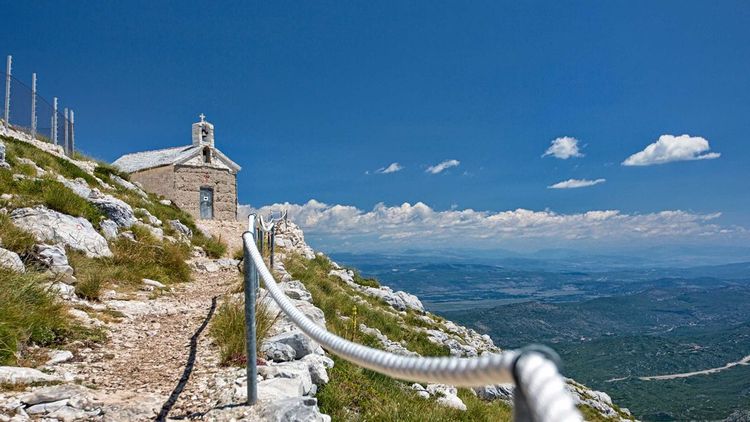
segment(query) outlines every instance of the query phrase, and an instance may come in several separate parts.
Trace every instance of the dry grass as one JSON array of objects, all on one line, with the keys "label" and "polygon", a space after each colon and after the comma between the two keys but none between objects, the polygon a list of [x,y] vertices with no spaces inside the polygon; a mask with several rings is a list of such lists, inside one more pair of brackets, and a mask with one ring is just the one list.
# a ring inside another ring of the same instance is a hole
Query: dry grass
[{"label": "dry grass", "polygon": [[[244,302],[230,298],[224,301],[217,311],[211,326],[210,333],[220,348],[220,357],[222,365],[245,365],[247,361],[246,346]],[[259,350],[260,346],[268,335],[273,325],[280,316],[271,312],[267,302],[260,297],[256,303],[256,344]]]}]

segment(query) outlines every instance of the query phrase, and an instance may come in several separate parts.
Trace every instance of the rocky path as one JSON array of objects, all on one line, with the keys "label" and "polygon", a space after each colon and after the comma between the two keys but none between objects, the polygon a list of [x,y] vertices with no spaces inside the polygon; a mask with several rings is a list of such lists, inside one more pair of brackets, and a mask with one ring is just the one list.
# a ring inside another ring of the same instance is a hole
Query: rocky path
[{"label": "rocky path", "polygon": [[[110,323],[109,341],[93,350],[85,350],[78,361],[65,364],[62,369],[75,376],[82,384],[110,397],[124,402],[123,406],[128,408],[130,400],[141,402],[135,413],[142,416],[185,416],[204,413],[212,408],[214,400],[198,386],[206,384],[200,380],[210,377],[219,367],[217,351],[208,334],[208,318],[225,294],[235,286],[239,278],[237,270],[225,270],[209,273],[194,271],[193,282],[176,286],[155,299],[148,299],[154,292],[140,292],[135,300],[111,300],[106,302],[107,306],[123,315],[118,322]],[[191,346],[192,337],[195,344]]]}]

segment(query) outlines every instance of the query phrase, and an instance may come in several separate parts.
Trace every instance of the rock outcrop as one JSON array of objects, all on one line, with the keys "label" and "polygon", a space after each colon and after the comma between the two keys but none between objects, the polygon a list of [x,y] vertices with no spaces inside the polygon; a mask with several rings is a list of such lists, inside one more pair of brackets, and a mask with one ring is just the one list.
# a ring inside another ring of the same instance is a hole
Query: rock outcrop
[{"label": "rock outcrop", "polygon": [[20,208],[11,212],[10,216],[14,224],[26,231],[32,233],[40,242],[61,243],[73,249],[83,252],[90,257],[107,257],[113,255],[108,245],[106,239],[97,232],[89,221],[80,217],[75,217],[48,209],[41,206],[30,208]]}]

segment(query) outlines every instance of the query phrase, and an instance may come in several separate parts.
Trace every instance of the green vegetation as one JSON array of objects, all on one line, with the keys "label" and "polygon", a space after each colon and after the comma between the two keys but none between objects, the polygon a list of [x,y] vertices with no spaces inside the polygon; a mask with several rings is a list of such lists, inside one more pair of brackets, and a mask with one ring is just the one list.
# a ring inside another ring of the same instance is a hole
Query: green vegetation
[{"label": "green vegetation", "polygon": [[372,287],[376,288],[380,287],[380,283],[376,279],[372,278],[368,278],[362,277],[359,271],[353,270],[354,275],[353,280],[356,284],[367,287]]},{"label": "green vegetation", "polygon": [[[217,311],[210,329],[210,334],[218,344],[220,351],[221,365],[245,365],[247,361],[246,348],[244,303],[230,298],[223,302]],[[259,347],[267,337],[271,328],[278,318],[278,314],[274,315],[269,308],[269,302],[259,298],[256,303],[256,343]]]},{"label": "green vegetation", "polygon": [[217,238],[213,236],[208,237],[199,232],[194,232],[193,237],[193,244],[202,247],[206,253],[210,258],[221,258],[226,253],[227,247],[226,243],[220,238],[222,237]]},{"label": "green vegetation", "polygon": [[25,348],[31,345],[48,346],[59,344],[74,331],[65,306],[49,291],[41,285],[39,275],[34,273],[20,274],[0,269],[0,365],[11,365],[16,363],[19,356],[23,354]]},{"label": "green vegetation", "polygon": [[8,215],[0,213],[0,245],[4,248],[17,253],[20,255],[24,255],[32,250],[33,247],[37,242],[32,234],[21,229],[14,225]]},{"label": "green vegetation", "polygon": [[[410,383],[402,382],[352,364],[347,361],[334,357],[335,365],[330,371],[331,381],[317,393],[321,410],[331,416],[333,420],[466,421],[487,421],[510,420],[513,413],[508,405],[500,401],[486,402],[479,399],[467,389],[459,389],[459,396],[467,406],[467,411],[461,411],[438,405],[434,398],[427,400],[420,398],[410,387]],[[360,332],[356,326],[360,323],[378,329],[392,340],[401,342],[409,349],[426,356],[444,356],[449,354],[446,349],[429,341],[425,334],[410,327],[417,326],[404,321],[416,321],[415,315],[410,311],[404,319],[382,301],[355,292],[338,278],[327,275],[332,268],[329,259],[321,255],[309,261],[295,254],[286,260],[285,266],[295,279],[301,280],[312,295],[314,304],[324,311],[328,330],[371,347],[382,348],[378,340]],[[367,305],[353,301],[357,295]]]},{"label": "green vegetation", "polygon": [[10,137],[0,136],[6,147],[6,154],[8,157],[8,161],[12,166],[16,164],[15,157],[21,157],[33,160],[38,166],[46,170],[50,170],[60,174],[70,179],[82,178],[95,187],[98,183],[95,178],[84,171],[74,164],[65,159],[41,150],[28,143],[16,140]]},{"label": "green vegetation", "polygon": [[109,163],[99,161],[94,171],[95,176],[99,177],[102,181],[109,181],[111,175],[115,175],[125,180],[130,180],[129,174],[123,172]]}]

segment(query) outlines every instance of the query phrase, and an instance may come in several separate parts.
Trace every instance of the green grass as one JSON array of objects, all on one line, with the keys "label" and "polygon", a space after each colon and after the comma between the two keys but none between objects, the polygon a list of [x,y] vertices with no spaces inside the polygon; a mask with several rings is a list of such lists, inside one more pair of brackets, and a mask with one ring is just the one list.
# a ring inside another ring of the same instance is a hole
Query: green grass
[{"label": "green grass", "polygon": [[194,232],[193,239],[193,244],[202,247],[209,258],[221,258],[226,253],[227,247],[226,243],[220,238],[222,237],[217,238],[213,236],[208,237],[199,232]]},{"label": "green grass", "polygon": [[69,179],[82,178],[87,181],[90,185],[98,185],[96,179],[75,165],[66,160],[39,149],[30,144],[4,136],[0,136],[6,147],[6,154],[9,158],[9,162],[13,161],[15,157],[24,157],[32,160],[40,167],[46,170],[50,170],[62,175]]},{"label": "green grass", "polygon": [[0,245],[4,248],[17,253],[20,255],[24,255],[32,250],[32,249],[37,242],[33,235],[15,226],[8,215],[0,213]]},{"label": "green grass", "polygon": [[34,345],[41,346],[50,346],[62,343],[74,330],[74,326],[71,322],[65,306],[50,292],[39,283],[40,276],[34,273],[20,274],[0,269],[0,365],[13,365],[28,346]]},{"label": "green grass", "polygon": [[[246,346],[244,305],[242,301],[227,299],[222,304],[217,311],[210,329],[210,334],[219,346],[221,365],[245,365],[247,361]],[[272,326],[278,319],[278,315],[273,315],[268,306],[268,302],[259,299],[256,303],[256,343],[258,347],[258,356],[260,356],[260,346],[269,333]]]},{"label": "green grass", "polygon": [[[322,411],[330,415],[333,420],[354,421],[374,421],[387,420],[410,421],[500,421],[512,419],[512,409],[501,401],[486,402],[479,399],[467,389],[459,389],[459,396],[467,406],[467,411],[452,409],[437,404],[434,398],[426,400],[419,397],[410,387],[411,383],[400,381],[357,366],[334,356],[335,366],[329,370],[330,382],[321,388],[317,396]],[[314,304],[324,311],[328,330],[370,347],[383,348],[376,339],[353,330],[360,323],[378,329],[392,340],[403,342],[406,347],[425,356],[445,356],[449,354],[447,349],[429,341],[424,334],[410,327],[417,325],[406,321],[416,320],[414,313],[407,313],[405,321],[381,300],[360,295],[367,302],[364,306],[353,301],[352,297],[359,294],[336,277],[327,276],[332,267],[330,261],[323,255],[309,261],[295,254],[285,261],[286,268],[295,279],[301,280],[312,295]],[[341,315],[349,317],[348,321],[341,320]]]},{"label": "green grass", "polygon": [[110,164],[102,161],[98,161],[98,163],[94,170],[94,175],[104,181],[110,181],[110,176],[115,175],[125,180],[130,180],[129,174],[122,171]]}]

